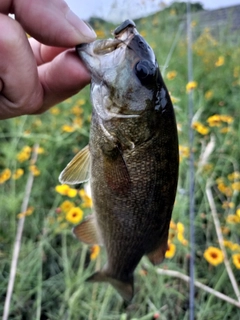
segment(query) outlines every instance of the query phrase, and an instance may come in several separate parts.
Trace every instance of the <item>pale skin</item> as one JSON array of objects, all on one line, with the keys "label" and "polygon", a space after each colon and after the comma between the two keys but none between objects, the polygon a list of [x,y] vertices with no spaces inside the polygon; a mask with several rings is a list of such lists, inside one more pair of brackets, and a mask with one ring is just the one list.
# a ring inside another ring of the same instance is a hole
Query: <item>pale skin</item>
[{"label": "pale skin", "polygon": [[[81,90],[84,86],[90,82],[90,75],[78,57],[73,48],[78,44],[94,41],[96,35],[86,24],[70,11],[66,3],[62,0],[0,0],[0,47],[0,119],[5,119],[27,114],[35,114],[43,112],[52,106],[66,99]],[[15,21],[8,16],[9,12],[15,14]],[[28,39],[26,33],[32,37]]]}]

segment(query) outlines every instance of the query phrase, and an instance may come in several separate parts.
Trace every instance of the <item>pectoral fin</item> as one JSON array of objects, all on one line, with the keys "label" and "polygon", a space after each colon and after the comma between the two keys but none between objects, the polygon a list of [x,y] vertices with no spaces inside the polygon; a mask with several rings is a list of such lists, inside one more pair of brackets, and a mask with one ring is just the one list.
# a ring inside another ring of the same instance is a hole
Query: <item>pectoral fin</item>
[{"label": "pectoral fin", "polygon": [[87,144],[87,146],[83,148],[80,152],[78,152],[74,158],[70,161],[66,167],[61,173],[59,177],[59,181],[64,184],[64,183],[69,184],[78,184],[87,181],[89,177],[90,161],[90,156],[89,147]]},{"label": "pectoral fin", "polygon": [[86,281],[91,282],[107,282],[109,283],[115,288],[125,301],[130,302],[132,299],[134,294],[133,281],[133,277],[130,277],[128,281],[122,281],[118,279],[113,278],[107,275],[104,270],[102,270],[95,273],[88,278],[87,279]]},{"label": "pectoral fin", "polygon": [[131,186],[131,181],[127,165],[126,164],[121,152],[117,146],[112,152],[111,156],[109,156],[105,157],[104,162],[104,172],[105,180],[108,185],[113,192],[119,195],[128,193]]},{"label": "pectoral fin", "polygon": [[85,220],[75,227],[73,228],[73,232],[76,237],[81,241],[89,245],[97,244],[102,245],[102,241],[96,226],[94,215],[89,215]]}]

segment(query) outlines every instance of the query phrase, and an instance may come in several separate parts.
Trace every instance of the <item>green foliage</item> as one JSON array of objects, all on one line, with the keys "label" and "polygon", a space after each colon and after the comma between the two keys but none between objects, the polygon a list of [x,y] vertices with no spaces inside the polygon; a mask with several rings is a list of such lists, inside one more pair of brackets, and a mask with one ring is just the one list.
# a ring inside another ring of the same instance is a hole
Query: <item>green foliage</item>
[{"label": "green foliage", "polygon": [[[71,236],[72,222],[67,220],[63,206],[64,201],[70,201],[72,206],[80,206],[87,215],[91,209],[83,207],[87,202],[83,195],[78,194],[71,198],[69,193],[63,195],[56,192],[59,174],[76,153],[88,143],[91,108],[88,87],[76,95],[42,115],[26,116],[1,122],[0,135],[0,214],[1,218],[0,235],[0,301],[4,301],[8,282],[14,241],[30,165],[30,158],[33,146],[38,143],[42,149],[34,168],[35,177],[29,203],[30,211],[26,218],[9,319],[15,320],[26,319],[112,320],[135,319],[165,319],[188,319],[188,285],[181,280],[156,274],[157,267],[151,266],[146,258],[142,260],[136,271],[135,297],[131,305],[126,306],[117,293],[108,284],[91,284],[83,282],[93,271],[104,265],[106,258],[103,249],[95,261],[89,248]],[[193,127],[195,131],[194,154],[195,159],[196,245],[196,279],[230,297],[235,298],[224,264],[214,265],[214,260],[207,261],[203,255],[208,246],[219,247],[209,205],[205,194],[206,184],[211,183],[222,229],[231,266],[239,284],[240,278],[239,265],[233,264],[232,256],[239,253],[240,202],[239,191],[240,128],[239,113],[240,70],[239,65],[240,44],[239,39],[234,43],[215,38],[208,29],[199,30],[197,22],[193,21],[193,30],[195,38],[193,46],[194,77],[195,83],[189,85],[194,94],[194,120]],[[170,232],[170,243],[174,245],[175,252],[168,252],[173,257],[165,259],[161,268],[175,270],[187,275],[189,262],[188,173],[189,153],[188,132],[189,128],[187,83],[187,37],[178,20],[171,11],[162,13],[136,21],[138,29],[154,49],[174,104],[179,131],[180,155],[181,160],[178,192]],[[240,318],[240,309],[197,288],[195,300],[196,319],[227,319],[236,320]],[[96,20],[94,25],[99,36],[109,36],[114,27]],[[18,179],[14,179],[15,169],[21,169],[25,172]],[[0,303],[0,314],[3,314],[3,303]],[[6,168],[10,170],[11,177],[7,176]],[[206,153],[212,145],[212,152]]]}]

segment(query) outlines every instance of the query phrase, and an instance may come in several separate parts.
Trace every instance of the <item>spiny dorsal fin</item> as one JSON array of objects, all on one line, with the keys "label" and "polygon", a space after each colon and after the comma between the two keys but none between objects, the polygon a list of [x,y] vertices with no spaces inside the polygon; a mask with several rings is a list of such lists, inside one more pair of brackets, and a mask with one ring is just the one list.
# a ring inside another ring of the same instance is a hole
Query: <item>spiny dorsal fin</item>
[{"label": "spiny dorsal fin", "polygon": [[87,144],[87,146],[77,153],[74,158],[70,161],[66,167],[61,173],[59,177],[59,181],[63,184],[78,184],[87,181],[89,178],[90,158],[89,146]]},{"label": "spiny dorsal fin", "polygon": [[94,215],[89,215],[85,220],[75,227],[73,228],[73,232],[76,237],[81,241],[85,243],[90,245],[97,244],[102,245],[102,241],[101,240],[97,229],[95,220]]}]

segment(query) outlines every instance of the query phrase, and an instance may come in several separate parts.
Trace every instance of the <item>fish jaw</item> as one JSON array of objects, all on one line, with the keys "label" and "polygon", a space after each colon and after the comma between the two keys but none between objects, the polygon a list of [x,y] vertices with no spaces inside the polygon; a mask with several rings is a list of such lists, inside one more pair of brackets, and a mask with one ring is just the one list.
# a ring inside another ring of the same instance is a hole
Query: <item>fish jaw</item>
[{"label": "fish jaw", "polygon": [[101,40],[97,40],[91,43],[78,45],[76,49],[78,54],[89,70],[91,74],[91,95],[93,107],[99,116],[104,120],[109,120],[114,118],[138,116],[148,107],[154,108],[155,97],[160,85],[161,87],[160,78],[158,82],[158,65],[153,51],[144,39],[138,32],[133,23],[127,23],[125,27],[116,28],[113,39]]}]

